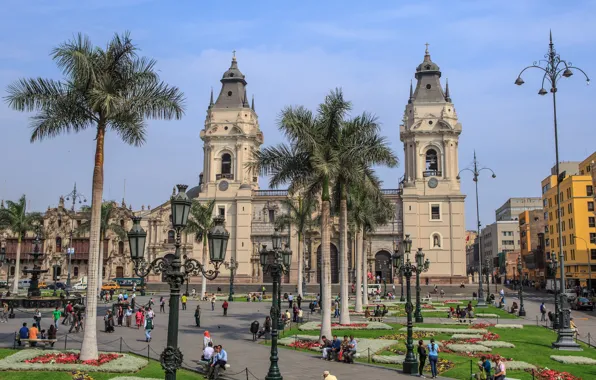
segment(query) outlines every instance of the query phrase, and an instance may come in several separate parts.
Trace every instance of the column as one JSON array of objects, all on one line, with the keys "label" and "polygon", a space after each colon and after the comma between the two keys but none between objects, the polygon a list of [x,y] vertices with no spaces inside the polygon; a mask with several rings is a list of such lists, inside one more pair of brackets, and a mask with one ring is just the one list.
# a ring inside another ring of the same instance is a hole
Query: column
[{"label": "column", "polygon": [[442,162],[443,178],[447,179],[450,177],[451,173],[451,162],[450,141],[448,140],[443,140],[443,153]]},{"label": "column", "polygon": [[240,145],[238,144],[235,145],[234,165],[234,179],[235,181],[239,181],[239,149]]}]

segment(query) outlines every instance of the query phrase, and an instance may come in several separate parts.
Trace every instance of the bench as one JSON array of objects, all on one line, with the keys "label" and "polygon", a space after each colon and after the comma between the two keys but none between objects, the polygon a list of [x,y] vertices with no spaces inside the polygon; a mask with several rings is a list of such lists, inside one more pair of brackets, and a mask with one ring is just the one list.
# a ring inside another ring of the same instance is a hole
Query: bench
[{"label": "bench", "polygon": [[[203,368],[206,371],[208,371],[209,363],[209,361],[205,360],[200,360],[199,363]],[[231,368],[230,364],[226,363],[225,368],[225,370],[227,370]]]},{"label": "bench", "polygon": [[432,298],[430,297],[424,297],[421,299],[421,303],[426,303],[424,304],[432,303]]},{"label": "bench", "polygon": [[385,317],[369,317],[368,320],[369,322],[373,322],[377,321],[379,322],[383,322],[384,318]]},{"label": "bench", "polygon": [[471,324],[476,321],[476,318],[460,318],[452,317],[451,319],[457,322],[458,323],[464,323]]},{"label": "bench", "polygon": [[40,343],[44,343],[44,346],[47,346],[49,344],[53,347],[56,342],[57,342],[57,339],[16,339],[17,343],[20,342],[25,344],[25,347],[31,347],[31,342]]}]

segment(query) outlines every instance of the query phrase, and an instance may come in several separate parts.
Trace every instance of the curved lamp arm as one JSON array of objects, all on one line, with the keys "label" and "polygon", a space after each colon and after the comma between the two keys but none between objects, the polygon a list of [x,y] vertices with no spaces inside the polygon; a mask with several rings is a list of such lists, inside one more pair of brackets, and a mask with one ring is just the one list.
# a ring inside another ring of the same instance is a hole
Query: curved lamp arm
[{"label": "curved lamp arm", "polygon": [[139,259],[133,260],[134,264],[134,271],[136,275],[143,278],[148,276],[152,270],[155,274],[159,274],[167,271],[169,265],[169,261],[161,257],[156,259],[151,262],[147,262],[147,261],[143,259]]},{"label": "curved lamp arm", "polygon": [[207,270],[204,265],[195,259],[188,258],[185,256],[185,260],[182,266],[184,267],[186,273],[193,276],[197,276],[201,273],[207,280],[214,280],[218,276],[221,263],[216,263],[210,262],[214,265],[215,269],[211,269]]}]

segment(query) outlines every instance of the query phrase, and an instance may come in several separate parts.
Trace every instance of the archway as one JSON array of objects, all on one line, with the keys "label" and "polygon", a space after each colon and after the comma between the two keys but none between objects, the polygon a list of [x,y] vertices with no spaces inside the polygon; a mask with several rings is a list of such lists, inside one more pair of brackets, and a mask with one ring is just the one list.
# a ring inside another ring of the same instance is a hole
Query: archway
[{"label": "archway", "polygon": [[121,278],[124,277],[124,267],[122,266],[117,266],[116,269],[116,276],[117,278]]},{"label": "archway", "polygon": [[[168,261],[166,262],[171,262],[175,257],[176,256],[172,253],[169,253],[164,256],[164,260]],[[162,272],[161,277],[162,277],[161,280],[163,282],[167,282],[166,275],[166,273],[164,272]]]},{"label": "archway", "polygon": [[391,255],[387,250],[382,250],[377,252],[375,256],[375,274],[374,272],[375,280],[380,277],[381,282],[385,279],[388,283],[392,283],[392,268]]},{"label": "archway", "polygon": [[[337,247],[332,243],[330,243],[330,252],[331,274],[331,283],[339,283],[339,255]],[[317,249],[317,282],[321,284],[321,245],[319,245]]]}]

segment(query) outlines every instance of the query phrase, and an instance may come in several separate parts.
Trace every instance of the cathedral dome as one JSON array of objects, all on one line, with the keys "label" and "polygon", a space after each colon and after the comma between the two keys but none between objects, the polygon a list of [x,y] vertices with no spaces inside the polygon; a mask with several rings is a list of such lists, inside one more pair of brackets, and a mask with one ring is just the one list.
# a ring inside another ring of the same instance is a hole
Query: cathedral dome
[{"label": "cathedral dome", "polygon": [[427,44],[424,57],[423,62],[417,66],[416,71],[416,75],[428,73],[430,74],[434,74],[438,73],[439,77],[440,75],[440,69],[438,65],[431,60],[430,54],[428,50],[428,44]]}]

